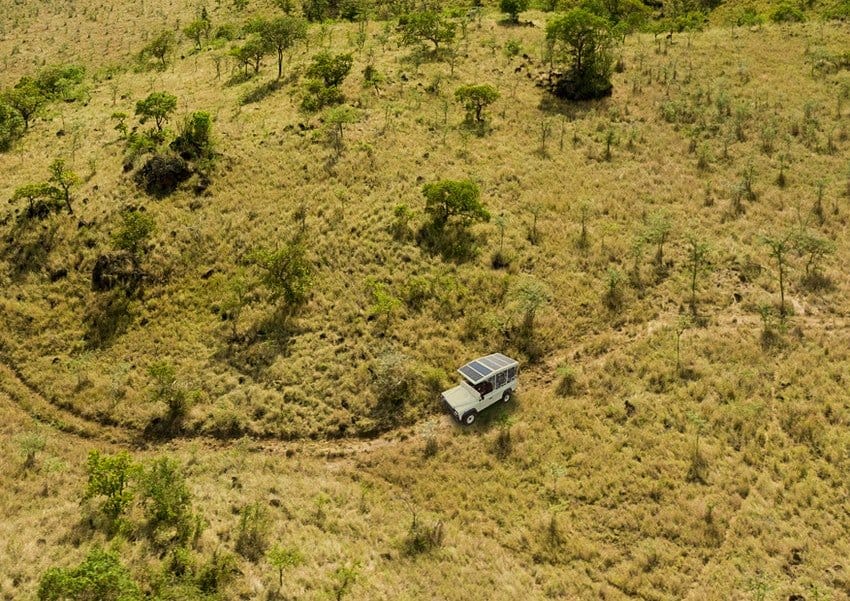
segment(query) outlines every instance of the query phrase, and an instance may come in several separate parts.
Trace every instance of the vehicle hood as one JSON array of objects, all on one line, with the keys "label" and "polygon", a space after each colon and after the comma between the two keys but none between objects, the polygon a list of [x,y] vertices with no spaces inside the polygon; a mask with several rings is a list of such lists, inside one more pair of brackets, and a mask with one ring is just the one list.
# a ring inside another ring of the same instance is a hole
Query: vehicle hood
[{"label": "vehicle hood", "polygon": [[444,402],[448,404],[456,413],[461,414],[466,410],[474,406],[479,401],[479,395],[463,385],[459,385],[443,392],[441,396]]}]

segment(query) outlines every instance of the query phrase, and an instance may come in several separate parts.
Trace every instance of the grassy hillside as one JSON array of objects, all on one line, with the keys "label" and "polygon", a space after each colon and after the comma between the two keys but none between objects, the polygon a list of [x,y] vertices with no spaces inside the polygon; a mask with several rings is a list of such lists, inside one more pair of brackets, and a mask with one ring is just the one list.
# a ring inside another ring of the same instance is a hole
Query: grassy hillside
[{"label": "grassy hillside", "polygon": [[[241,40],[208,42],[199,52],[184,38],[166,70],[139,70],[133,58],[159,29],[185,27],[197,9],[146,2],[120,8],[13,5],[0,41],[1,88],[58,61],[87,65],[85,90],[75,102],[51,102],[0,162],[0,199],[47,177],[50,163],[60,157],[80,176],[71,217],[62,211],[34,225],[21,226],[25,200],[0,209],[0,398],[3,408],[3,525],[0,590],[7,598],[32,598],[47,567],[76,565],[97,545],[113,545],[145,592],[175,595],[185,583],[140,527],[142,508],[135,508],[129,529],[110,539],[97,526],[91,501],[81,505],[87,451],[130,449],[141,464],[167,454],[179,462],[205,527],[190,547],[184,581],[197,580],[212,557],[235,552],[240,511],[254,501],[267,508],[267,540],[302,550],[304,562],[285,573],[284,598],[326,599],[350,568],[358,576],[345,599],[569,598],[731,599],[848,598],[847,544],[847,298],[850,78],[846,65],[847,24],[836,22],[717,28],[665,37],[636,33],[618,48],[613,97],[588,103],[561,103],[537,87],[547,14],[524,12],[528,26],[506,26],[490,8],[470,24],[453,61],[423,59],[399,43],[394,22],[313,24],[307,41],[286,56],[281,89],[269,89],[278,67],[271,56],[247,82],[226,55]],[[167,198],[153,199],[136,186],[113,114],[122,111],[133,128],[135,104],[154,90],[178,97],[172,131],[194,110],[211,113],[216,153],[208,187],[197,175]],[[472,429],[461,429],[442,413],[437,396],[462,362],[497,349],[523,361],[521,395],[513,406],[494,410]],[[423,184],[446,178],[475,180],[492,219],[472,226],[475,253],[450,259],[420,243],[417,233],[426,220]],[[155,222],[141,293],[125,298],[92,290],[92,273],[129,208],[142,209]],[[353,67],[341,90],[358,115],[335,147],[323,118],[299,109],[307,66],[319,49],[353,53]],[[252,262],[257,250],[281,248],[291,239],[302,240],[314,275],[309,299],[298,313],[282,324]],[[221,598],[273,598],[279,586],[275,567],[234,554],[236,570],[217,593]],[[189,400],[188,414],[171,441],[158,436],[165,407],[149,369],[164,361],[175,369],[174,389]],[[500,90],[483,130],[468,126],[453,91],[468,83],[488,83]],[[213,27],[272,12],[274,8],[211,8]],[[46,444],[27,468],[20,453],[34,438]],[[780,304],[777,242],[783,247],[784,308]],[[378,86],[363,82],[367,65],[383,76]],[[526,321],[531,297],[539,302],[530,334]],[[414,533],[435,544],[422,553]]]}]

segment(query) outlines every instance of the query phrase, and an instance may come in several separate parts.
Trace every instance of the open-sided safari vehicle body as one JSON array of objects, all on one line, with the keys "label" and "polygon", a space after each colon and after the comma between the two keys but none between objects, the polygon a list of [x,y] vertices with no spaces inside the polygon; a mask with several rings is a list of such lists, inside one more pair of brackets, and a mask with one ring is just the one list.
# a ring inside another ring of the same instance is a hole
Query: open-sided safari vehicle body
[{"label": "open-sided safari vehicle body", "polygon": [[509,402],[518,384],[518,362],[500,353],[495,353],[469,362],[458,370],[463,379],[459,385],[442,393],[441,397],[451,410],[453,414],[462,424],[469,425],[475,421],[479,412],[497,402]]}]

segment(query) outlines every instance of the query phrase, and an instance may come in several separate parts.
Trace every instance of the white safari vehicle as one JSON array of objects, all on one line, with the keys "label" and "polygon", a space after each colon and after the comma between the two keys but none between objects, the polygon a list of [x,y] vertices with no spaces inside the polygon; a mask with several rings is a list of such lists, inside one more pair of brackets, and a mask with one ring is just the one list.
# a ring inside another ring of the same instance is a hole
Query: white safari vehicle
[{"label": "white safari vehicle", "polygon": [[449,407],[455,416],[462,424],[469,425],[475,421],[479,412],[497,402],[509,402],[517,386],[518,362],[500,353],[495,353],[470,362],[457,370],[463,378],[461,384],[442,393],[441,398]]}]

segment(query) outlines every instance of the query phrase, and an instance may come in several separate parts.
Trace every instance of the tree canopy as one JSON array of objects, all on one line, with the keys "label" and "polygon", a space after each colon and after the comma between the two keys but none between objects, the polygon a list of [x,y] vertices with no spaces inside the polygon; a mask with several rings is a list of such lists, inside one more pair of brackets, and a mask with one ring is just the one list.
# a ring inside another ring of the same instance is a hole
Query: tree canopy
[{"label": "tree canopy", "polygon": [[580,100],[597,98],[610,94],[612,86],[610,80],[613,67],[611,48],[613,36],[610,21],[583,8],[575,8],[550,20],[546,28],[546,38],[551,47],[555,61],[567,63],[569,71],[558,84],[556,91],[558,95],[571,99]]},{"label": "tree canopy", "polygon": [[422,192],[426,199],[425,211],[431,215],[434,224],[443,225],[453,216],[459,217],[466,221],[487,221],[490,217],[489,213],[480,201],[480,189],[472,180],[441,180],[423,185]]}]

